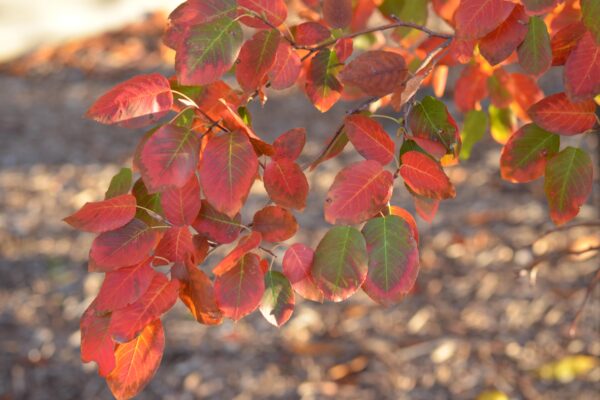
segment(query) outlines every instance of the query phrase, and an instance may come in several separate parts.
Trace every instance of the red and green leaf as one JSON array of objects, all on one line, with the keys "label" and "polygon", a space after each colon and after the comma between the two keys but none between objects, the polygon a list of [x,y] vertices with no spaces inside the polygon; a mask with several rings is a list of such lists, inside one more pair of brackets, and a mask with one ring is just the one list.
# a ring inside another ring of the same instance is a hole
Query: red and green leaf
[{"label": "red and green leaf", "polygon": [[522,3],[523,3],[528,14],[534,15],[538,15],[547,13],[553,10],[557,5],[559,0],[523,0]]},{"label": "red and green leaf", "polygon": [[364,115],[356,114],[346,117],[345,122],[344,121],[346,133],[350,141],[361,155],[368,160],[373,160],[377,161],[383,165],[386,165],[394,159],[395,149],[395,143],[380,124],[374,120]]},{"label": "red and green leaf", "polygon": [[276,54],[280,40],[281,34],[276,30],[272,29],[268,30],[258,31],[252,38],[244,43],[240,51],[236,68],[236,78],[242,88],[247,91],[252,91],[263,85],[265,76],[275,62]]},{"label": "red and green leaf", "polygon": [[384,170],[379,161],[367,160],[352,164],[340,171],[337,175],[327,194],[324,212],[326,221],[333,224],[341,223],[346,224],[357,224],[363,222],[379,212],[384,207],[391,197],[392,193],[393,177],[389,171]]},{"label": "red and green leaf", "polygon": [[264,279],[265,283],[265,291],[260,303],[260,311],[264,318],[270,323],[275,326],[280,327],[287,322],[293,313],[295,302],[294,292],[288,279],[281,272],[275,271],[268,271],[265,275]]},{"label": "red and green leaf", "polygon": [[419,235],[417,225],[415,220],[411,213],[404,209],[400,207],[391,205],[388,209],[388,215],[394,215],[399,217],[405,221],[409,226],[411,230],[411,233],[417,244],[419,243]]},{"label": "red and green leaf", "polygon": [[403,87],[408,76],[408,71],[404,57],[397,53],[380,50],[372,50],[361,54],[350,62],[340,73],[340,77],[345,84],[349,84],[359,88],[368,95],[379,97],[389,94]]},{"label": "red and green leaf", "polygon": [[298,224],[295,218],[291,212],[284,208],[279,206],[268,206],[254,213],[252,229],[261,233],[264,240],[271,242],[279,242],[284,241],[294,236],[298,228]]},{"label": "red and green leaf", "polygon": [[200,187],[196,175],[192,175],[188,182],[180,188],[172,186],[162,192],[160,198],[163,211],[165,216],[170,223],[175,226],[184,226],[189,225],[193,222],[201,208]]},{"label": "red and green leaf", "polygon": [[105,200],[107,200],[121,195],[128,194],[133,182],[133,177],[131,168],[122,168],[111,180],[108,188],[105,194]]},{"label": "red and green leaf", "polygon": [[311,273],[316,285],[322,292],[326,299],[337,302],[342,301],[350,297],[359,289],[366,279],[368,270],[367,252],[365,239],[357,229],[349,226],[337,226],[332,228],[327,232],[318,245],[315,252]]},{"label": "red and green leaf", "polygon": [[593,128],[597,121],[595,112],[596,106],[595,102],[591,100],[576,102],[571,102],[568,98],[565,93],[558,93],[547,97],[530,107],[528,113],[534,122],[543,129],[565,135],[574,135],[584,132]]},{"label": "red and green leaf", "polygon": [[339,62],[337,58],[336,53],[328,49],[322,49],[316,53],[314,57],[310,60],[310,64],[307,72],[305,89],[308,96],[311,101],[319,111],[324,112],[328,111],[341,97],[342,86],[335,75]]},{"label": "red and green leaf", "polygon": [[401,155],[401,161],[400,174],[409,188],[417,194],[423,196],[433,199],[441,200],[455,197],[456,193],[454,187],[447,177],[439,163],[430,157],[418,151],[409,151]]},{"label": "red and green leaf", "polygon": [[470,110],[465,117],[463,128],[461,132],[462,146],[460,153],[460,159],[467,159],[470,157],[473,146],[484,137],[489,125],[488,116],[484,111],[478,110]]},{"label": "red and green leaf", "polygon": [[456,154],[460,151],[461,141],[456,123],[448,111],[443,102],[427,95],[422,101],[414,104],[410,111],[408,118],[409,125],[413,140],[433,155],[440,157],[447,153]]},{"label": "red and green leaf", "polygon": [[549,159],[546,165],[544,187],[550,210],[550,215],[554,223],[558,225],[564,224],[574,218],[579,212],[580,207],[584,204],[592,191],[593,179],[593,167],[592,162],[588,154],[580,149],[571,147],[567,147]]},{"label": "red and green leaf", "polygon": [[163,328],[160,319],[156,319],[144,327],[143,331],[134,339],[129,342],[118,345],[115,352],[116,366],[107,378],[107,383],[112,393],[118,400],[129,399],[137,395],[150,381],[156,372],[159,366],[163,355],[165,340]]},{"label": "red and green leaf", "polygon": [[265,285],[264,274],[260,266],[260,259],[256,254],[248,253],[242,257],[228,270],[224,273],[216,277],[214,287],[217,303],[224,316],[236,321],[256,310],[260,304],[262,298],[265,291]]},{"label": "red and green leaf", "polygon": [[394,215],[370,219],[361,230],[366,241],[369,263],[368,275],[362,286],[365,291],[372,299],[384,305],[390,305],[398,302],[411,290],[416,280],[419,268],[419,257],[417,245],[412,233],[410,226],[399,217]]},{"label": "red and green leaf", "polygon": [[323,301],[323,293],[316,285],[312,277],[311,272],[314,256],[314,251],[304,244],[296,243],[288,248],[283,257],[282,266],[283,272],[290,282],[296,292],[306,299],[322,303]]},{"label": "red and green leaf", "polygon": [[305,209],[309,186],[307,179],[298,164],[288,159],[280,159],[271,162],[266,166],[263,177],[263,182],[266,190],[270,198],[280,206],[301,210]]},{"label": "red and green leaf", "polygon": [[238,130],[230,133],[212,137],[208,142],[199,165],[200,182],[206,199],[214,208],[230,217],[235,216],[244,204],[253,183],[256,178],[258,167],[258,159],[250,141],[246,135]]},{"label": "red and green leaf", "polygon": [[205,200],[202,200],[201,210],[192,225],[196,231],[206,236],[213,241],[223,244],[232,243],[238,236],[243,226],[241,224],[241,216],[238,212],[233,218],[219,212]]},{"label": "red and green leaf", "polygon": [[527,33],[523,42],[518,49],[519,64],[527,73],[538,76],[545,72],[552,65],[552,52],[550,42],[550,37],[546,25],[541,17],[533,16],[529,20]]},{"label": "red and green leaf", "polygon": [[256,231],[252,231],[249,235],[241,238],[235,248],[214,267],[213,271],[213,275],[220,276],[225,274],[235,266],[245,255],[259,246],[262,240],[262,236],[260,232]]},{"label": "red and green leaf", "polygon": [[583,23],[594,39],[597,45],[600,45],[600,1],[596,0],[581,0],[581,10],[583,18],[582,17]]},{"label": "red and green leaf", "polygon": [[560,137],[541,128],[534,124],[527,124],[522,127],[511,136],[502,151],[500,160],[501,174],[503,179],[520,183],[532,181],[542,176],[546,167],[546,163],[547,159],[558,151],[560,143]]},{"label": "red and green leaf", "polygon": [[135,197],[129,194],[125,194],[102,201],[86,203],[81,209],[72,215],[64,219],[65,222],[77,229],[82,231],[100,233],[110,231],[122,227],[133,219],[136,213],[136,201]]}]

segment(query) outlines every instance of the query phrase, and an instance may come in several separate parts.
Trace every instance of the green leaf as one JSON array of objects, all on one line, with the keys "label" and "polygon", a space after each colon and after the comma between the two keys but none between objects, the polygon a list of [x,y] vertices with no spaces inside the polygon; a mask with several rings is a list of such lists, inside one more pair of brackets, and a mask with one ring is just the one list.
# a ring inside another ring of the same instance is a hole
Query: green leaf
[{"label": "green leaf", "polygon": [[552,53],[549,35],[545,23],[540,17],[535,16],[530,18],[527,33],[525,39],[518,49],[518,53],[519,63],[527,73],[534,75],[540,75],[546,71],[552,64]]},{"label": "green leaf", "polygon": [[462,146],[460,154],[460,158],[464,160],[469,159],[473,145],[483,138],[488,126],[488,116],[484,111],[478,110],[470,110],[466,115],[461,135],[462,141]]},{"label": "green leaf", "polygon": [[583,18],[583,22],[585,26],[591,33],[596,43],[600,46],[600,0],[581,0],[581,6]]},{"label": "green leaf", "polygon": [[490,131],[493,139],[502,144],[506,143],[513,131],[513,127],[516,123],[516,118],[510,108],[498,108],[490,104],[488,110],[490,121]]},{"label": "green leaf", "polygon": [[132,170],[129,168],[123,168],[112,178],[108,188],[105,194],[105,199],[109,199],[121,195],[129,193],[132,183]]},{"label": "green leaf", "polygon": [[322,239],[316,249],[312,269],[312,276],[317,286],[323,293],[325,298],[337,302],[342,301],[350,297],[361,287],[367,276],[367,253],[365,240],[358,230],[349,226],[337,226],[330,229]]},{"label": "green leaf", "polygon": [[363,228],[362,233],[366,240],[369,262],[369,269],[367,277],[362,287],[368,295],[376,301],[384,305],[390,305],[399,301],[412,289],[417,277],[419,266],[418,248],[410,227],[403,219],[395,215],[391,215],[384,217],[370,219]]},{"label": "green leaf", "polygon": [[261,301],[260,312],[268,322],[278,327],[286,323],[292,315],[295,302],[295,295],[289,280],[281,272],[275,271],[268,271],[265,276],[265,291]]},{"label": "green leaf", "polygon": [[558,225],[564,224],[574,218],[578,213],[580,208],[585,202],[592,190],[593,176],[593,168],[591,159],[588,154],[580,149],[571,147],[567,147],[550,159],[546,164],[544,188],[548,200],[550,211],[550,215],[554,223]]}]

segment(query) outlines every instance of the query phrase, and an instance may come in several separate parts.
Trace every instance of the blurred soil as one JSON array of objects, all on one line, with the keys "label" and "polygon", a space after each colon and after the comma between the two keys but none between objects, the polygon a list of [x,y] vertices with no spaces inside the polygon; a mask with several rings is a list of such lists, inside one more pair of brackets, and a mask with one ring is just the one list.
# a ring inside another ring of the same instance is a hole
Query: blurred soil
[{"label": "blurred soil", "polygon": [[[195,323],[181,304],[164,318],[167,336],[166,352],[160,370],[139,399],[472,399],[485,389],[499,389],[514,399],[596,399],[600,390],[600,366],[582,375],[554,374],[563,380],[542,380],[537,372],[540,367],[574,353],[600,357],[600,289],[596,289],[583,313],[574,339],[567,332],[599,262],[598,253],[556,259],[552,254],[563,249],[575,250],[600,245],[599,228],[585,227],[552,234],[526,247],[550,227],[541,181],[519,186],[501,181],[498,171],[499,145],[486,140],[475,147],[473,159],[448,171],[457,188],[457,199],[443,203],[432,225],[420,221],[421,271],[415,293],[393,308],[381,308],[360,292],[343,304],[318,304],[299,300],[291,321],[281,330],[271,327],[258,312],[239,322],[208,328]],[[101,199],[112,175],[125,165],[142,133],[102,126],[82,118],[87,107],[105,90],[136,73],[158,70],[169,75],[167,57],[157,44],[160,16],[126,30],[37,52],[0,68],[0,345],[0,399],[109,399],[110,393],[92,365],[80,364],[78,319],[97,291],[103,276],[86,272],[86,257],[93,235],[76,233],[60,220],[86,202]],[[312,159],[350,106],[344,103],[323,116],[314,110],[301,93],[294,91],[273,96],[264,109],[254,105],[256,132],[270,140],[291,127],[306,126],[310,138],[302,162]],[[324,195],[339,167],[358,158],[349,145],[342,156],[323,165],[308,177],[314,192],[304,213],[297,215],[303,229],[294,239],[314,246],[327,228],[321,214]],[[599,219],[600,192],[597,177],[593,196],[576,221]],[[535,286],[517,272],[535,257],[547,257],[551,262],[540,262]],[[251,212],[265,203],[264,192],[257,181],[248,208]],[[399,187],[392,203],[414,210],[408,193]],[[596,155],[597,138],[590,136],[582,142]]]}]

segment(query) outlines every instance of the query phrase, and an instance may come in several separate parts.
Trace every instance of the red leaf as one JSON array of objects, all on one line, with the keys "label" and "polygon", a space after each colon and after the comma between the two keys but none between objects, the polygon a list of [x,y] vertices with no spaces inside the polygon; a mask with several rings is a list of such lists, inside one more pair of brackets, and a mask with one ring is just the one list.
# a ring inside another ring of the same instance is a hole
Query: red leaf
[{"label": "red leaf", "polygon": [[109,328],[111,317],[110,313],[99,313],[96,309],[96,302],[92,302],[83,314],[80,321],[81,339],[81,356],[82,362],[87,363],[93,361],[97,363],[100,376],[107,376],[115,367],[115,357],[114,353],[115,343],[110,335]]},{"label": "red leaf", "polygon": [[306,139],[306,132],[305,128],[293,128],[279,136],[273,143],[274,151],[273,159],[288,159],[292,161],[296,160],[301,153],[304,147]]},{"label": "red leaf", "polygon": [[214,291],[212,283],[206,274],[192,263],[186,263],[186,278],[181,280],[181,284],[179,297],[188,308],[194,317],[199,323],[209,325],[216,325],[222,323],[222,314],[217,305]]},{"label": "red leaf", "polygon": [[501,0],[462,0],[455,12],[454,19],[458,38],[474,39],[481,38],[498,27],[510,14],[515,6],[512,2]]},{"label": "red leaf", "polygon": [[552,65],[552,51],[550,45],[550,39],[546,25],[541,17],[534,16],[529,19],[528,27],[528,31],[523,42],[518,49],[518,53],[519,63],[525,71],[530,74],[538,76],[545,72]]},{"label": "red leaf", "polygon": [[[287,6],[283,0],[238,0],[239,6],[246,8],[266,18],[270,24],[277,27],[283,23],[287,17]],[[240,20],[246,25],[254,28],[263,29],[269,29],[272,27],[255,17],[244,17]],[[244,13],[243,9],[240,13]]]},{"label": "red leaf", "polygon": [[197,216],[201,206],[200,189],[197,176],[193,175],[188,182],[180,188],[172,186],[163,191],[160,197],[161,203],[165,216],[170,223],[175,226],[181,226],[190,225]]},{"label": "red leaf", "polygon": [[475,108],[476,104],[485,97],[487,96],[487,82],[488,74],[483,71],[478,64],[472,64],[463,69],[459,78],[456,83],[454,94],[454,100],[457,107],[461,112],[466,112]]},{"label": "red leaf", "polygon": [[374,218],[368,221],[362,229],[362,233],[365,238],[369,260],[369,267],[367,277],[362,286],[363,290],[373,299],[379,303],[388,306],[398,302],[413,288],[418,274],[419,266],[419,255],[417,245],[412,235],[410,226],[400,218],[394,215],[383,217]]},{"label": "red leaf", "polygon": [[290,282],[281,272],[275,271],[268,271],[265,275],[265,291],[260,303],[260,311],[264,318],[270,323],[275,326],[280,327],[287,322],[293,313],[295,302],[295,297]]},{"label": "red leaf", "polygon": [[156,273],[151,267],[152,257],[133,266],[106,273],[105,278],[95,301],[95,307],[97,311],[113,311],[124,307],[138,300],[146,291]]},{"label": "red leaf", "polygon": [[145,75],[139,75],[116,86],[98,99],[87,112],[86,116],[104,124],[128,123],[133,127],[140,127],[154,123],[165,115],[171,108],[173,104],[173,97],[168,79],[157,73]]},{"label": "red leaf", "polygon": [[409,226],[411,230],[412,235],[418,245],[419,242],[419,235],[417,225],[415,220],[411,213],[404,209],[400,207],[396,206],[389,206],[389,215],[395,215],[403,219]]},{"label": "red leaf", "polygon": [[596,115],[595,113],[596,105],[594,101],[590,100],[579,102],[571,102],[564,93],[558,93],[547,97],[530,107],[528,113],[536,124],[549,131],[567,135],[573,135],[584,132],[593,128],[596,123]]},{"label": "red leaf", "polygon": [[192,26],[184,32],[183,36],[176,50],[175,66],[180,84],[200,86],[214,82],[220,79],[222,75],[230,69],[236,59],[243,40],[243,31],[238,21],[228,16],[224,16],[204,23]]},{"label": "red leaf", "polygon": [[311,59],[306,79],[306,85],[305,89],[308,96],[317,109],[322,112],[328,111],[341,97],[342,86],[335,75],[335,71],[338,66],[339,62],[335,53],[328,49],[322,49]]},{"label": "red leaf", "polygon": [[583,24],[579,21],[568,25],[555,33],[551,40],[551,48],[553,57],[552,64],[553,66],[564,65],[569,55],[576,46],[585,32],[587,32]]},{"label": "red leaf", "polygon": [[306,299],[322,303],[323,301],[323,294],[316,285],[311,275],[311,271],[314,255],[314,251],[303,244],[297,243],[288,248],[283,257],[282,266],[283,272],[290,281],[292,286],[296,292]]},{"label": "red leaf", "polygon": [[88,202],[78,211],[72,215],[64,219],[64,221],[75,228],[83,231],[100,233],[113,230],[121,227],[129,222],[134,218],[136,211],[136,201],[135,197],[129,194],[125,194],[102,201],[96,202]]},{"label": "red leaf", "polygon": [[165,342],[164,333],[160,319],[157,319],[145,326],[140,335],[128,343],[120,344],[115,352],[116,363],[116,367],[107,378],[107,383],[112,393],[118,400],[129,399],[137,395],[150,381],[159,367],[163,354]]},{"label": "red leaf", "polygon": [[209,204],[206,200],[202,200],[202,205],[200,213],[192,224],[196,231],[206,236],[210,239],[218,243],[225,244],[233,242],[237,238],[242,227],[241,223],[241,215],[237,214],[232,218],[231,218],[224,214],[220,213]]},{"label": "red leaf", "polygon": [[428,222],[432,222],[436,214],[439,207],[440,201],[417,195],[413,195],[414,202],[416,211],[420,217],[424,220]]},{"label": "red leaf", "polygon": [[353,13],[352,4],[352,0],[323,0],[323,13],[324,19],[332,28],[346,28],[351,22]]},{"label": "red leaf", "polygon": [[574,218],[579,212],[579,210],[589,196],[592,190],[593,180],[593,165],[589,155],[580,149],[568,147],[549,159],[546,165],[544,188],[548,200],[550,211],[550,215],[554,223],[558,225],[564,224]]},{"label": "red leaf", "polygon": [[133,265],[143,261],[155,247],[159,240],[161,234],[155,229],[153,229],[145,223],[138,219],[134,219],[126,225],[116,230],[100,234],[93,242],[90,251],[90,261],[94,267],[90,270],[93,272],[107,272],[115,270],[119,268]]},{"label": "red leaf", "polygon": [[450,198],[454,198],[456,194],[454,187],[451,183],[441,167],[437,162],[428,156],[418,151],[408,151],[401,156],[401,163],[400,174],[404,179],[406,184],[417,194],[434,199],[440,200]]},{"label": "red leaf", "polygon": [[[354,41],[350,38],[340,38],[336,43],[334,48],[338,58],[339,62],[343,63],[352,55],[353,51],[353,47]],[[371,1],[367,0],[365,1]]]},{"label": "red leaf", "polygon": [[528,18],[524,11],[524,8],[520,5],[516,5],[509,17],[495,29],[482,38],[479,42],[479,49],[482,55],[491,65],[495,65],[507,59],[517,47],[525,38],[527,31],[526,25]]},{"label": "red leaf", "polygon": [[585,100],[591,98],[600,93],[600,46],[595,43],[591,33],[587,32],[583,36],[569,56],[564,67],[564,78],[566,91],[569,98],[573,101]]},{"label": "red leaf", "polygon": [[538,87],[534,78],[524,74],[514,73],[510,75],[510,79],[507,83],[506,87],[510,93],[514,101],[511,107],[519,117],[524,120],[528,120],[529,119],[526,111],[530,106],[544,97],[543,93]]},{"label": "red leaf", "polygon": [[277,51],[281,36],[278,30],[271,29],[257,32],[251,39],[245,42],[240,51],[236,68],[236,78],[242,88],[247,91],[252,91],[262,86],[265,76],[275,61]]},{"label": "red leaf", "polygon": [[247,136],[241,132],[236,131],[229,133],[212,137],[204,150],[199,167],[201,186],[208,202],[220,212],[224,213],[233,218],[243,206],[256,176],[258,168],[258,160],[253,148]]},{"label": "red leaf", "polygon": [[380,124],[374,120],[364,115],[355,114],[346,117],[345,122],[346,133],[349,139],[360,154],[367,159],[377,161],[383,165],[386,165],[394,159],[395,149],[395,143]]},{"label": "red leaf", "polygon": [[511,136],[505,145],[502,151],[500,160],[501,174],[503,179],[515,182],[528,182],[536,179],[543,175],[546,164],[547,157],[558,152],[560,141],[559,136],[546,131],[534,124],[527,124],[522,127]]},{"label": "red leaf", "polygon": [[252,253],[249,253],[240,258],[228,271],[223,274],[216,277],[214,287],[215,293],[219,307],[223,313],[223,315],[236,321],[255,310],[259,305],[265,290],[264,275],[259,264],[260,260],[258,256]]},{"label": "red leaf", "polygon": [[261,233],[264,240],[271,242],[279,242],[284,241],[292,237],[298,229],[298,225],[296,220],[292,213],[286,209],[278,206],[268,206],[256,212],[253,218],[253,229]]},{"label": "red leaf", "polygon": [[137,163],[145,183],[151,193],[163,190],[170,186],[182,187],[188,182],[194,173],[198,162],[198,155],[200,144],[195,132],[190,130],[172,125],[164,125],[154,132],[143,144]]},{"label": "red leaf", "polygon": [[113,337],[120,342],[126,342],[131,340],[150,322],[160,317],[174,305],[177,299],[179,288],[179,281],[175,280],[169,280],[164,274],[156,273],[153,278],[146,292],[135,302],[123,308],[113,312],[111,321],[110,330]]},{"label": "red leaf", "polygon": [[310,171],[314,170],[318,165],[336,156],[341,153],[347,144],[349,140],[347,135],[344,129],[338,129],[328,140],[327,144],[324,149],[321,153],[310,165]]},{"label": "red leaf", "polygon": [[402,88],[405,83],[408,71],[404,58],[399,54],[393,52],[378,50],[372,50],[361,54],[350,62],[340,73],[340,77],[345,84],[350,84],[356,86],[368,95],[378,97],[386,95]]},{"label": "red leaf", "polygon": [[343,301],[353,295],[361,286],[365,280],[368,272],[366,241],[358,230],[349,226],[337,226],[330,229],[321,240],[315,252],[311,273],[318,288],[322,291],[325,298],[335,302]]},{"label": "red leaf", "polygon": [[292,28],[294,39],[297,45],[304,46],[310,46],[315,45],[326,40],[331,37],[331,33],[329,29],[320,23],[309,21],[300,24]]},{"label": "red leaf", "polygon": [[269,196],[273,201],[281,206],[301,210],[305,209],[307,194],[308,196],[309,185],[306,177],[298,165],[294,162],[288,159],[279,159],[271,162],[266,166],[263,177],[264,186]]},{"label": "red leaf", "polygon": [[192,235],[187,226],[183,227],[173,227],[167,230],[158,245],[156,249],[155,255],[166,259],[172,262],[184,262],[190,255],[194,255],[196,249],[194,245]]},{"label": "red leaf", "polygon": [[349,165],[338,173],[327,195],[325,202],[325,220],[330,223],[358,224],[368,219],[380,211],[390,199],[392,193],[393,175],[388,171],[384,170],[379,161],[367,160]]},{"label": "red leaf", "polygon": [[275,57],[275,60],[268,74],[269,79],[271,84],[271,88],[278,90],[282,90],[291,87],[296,81],[301,71],[301,63],[300,58],[287,41],[280,41]]},{"label": "red leaf", "polygon": [[216,276],[219,276],[225,274],[236,265],[236,264],[244,255],[258,247],[261,243],[262,237],[261,233],[253,230],[249,235],[241,238],[235,248],[214,267],[213,272]]},{"label": "red leaf", "polygon": [[225,119],[227,127],[232,131],[240,130],[247,135],[257,155],[266,155],[271,156],[273,153],[273,149],[271,145],[265,142],[255,134],[253,130],[239,114],[239,113],[233,110],[234,105],[230,104],[224,99],[217,99],[224,107],[224,112],[217,118],[221,119]]}]

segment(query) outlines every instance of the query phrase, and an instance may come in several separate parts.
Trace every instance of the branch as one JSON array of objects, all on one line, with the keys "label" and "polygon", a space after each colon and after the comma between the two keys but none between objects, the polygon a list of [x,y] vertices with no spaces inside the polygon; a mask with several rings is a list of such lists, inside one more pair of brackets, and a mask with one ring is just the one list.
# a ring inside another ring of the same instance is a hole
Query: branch
[{"label": "branch", "polygon": [[595,273],[592,279],[588,285],[586,289],[585,297],[577,311],[575,316],[569,328],[569,335],[572,337],[576,335],[577,331],[577,326],[585,308],[594,290],[600,281],[600,268],[598,268]]},{"label": "branch", "polygon": [[529,274],[531,283],[535,285],[536,275],[537,275],[536,270],[537,265],[545,261],[552,261],[554,262],[565,256],[570,255],[580,255],[589,252],[596,251],[600,251],[600,246],[592,246],[581,250],[572,250],[566,249],[559,251],[547,253],[539,256],[535,258],[529,263],[525,267],[521,268],[520,273],[522,276],[525,272]]}]

